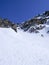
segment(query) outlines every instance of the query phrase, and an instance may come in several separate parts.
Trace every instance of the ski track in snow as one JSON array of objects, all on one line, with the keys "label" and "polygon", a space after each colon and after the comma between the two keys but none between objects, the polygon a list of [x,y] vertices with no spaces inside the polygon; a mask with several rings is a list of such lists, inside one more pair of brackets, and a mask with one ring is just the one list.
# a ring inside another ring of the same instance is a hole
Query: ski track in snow
[{"label": "ski track in snow", "polygon": [[[49,65],[49,35],[45,33],[43,31],[45,30],[41,31],[40,32],[39,34],[32,34],[25,32],[24,32],[20,30],[19,29],[17,33],[15,32],[13,32],[15,31],[10,28],[5,29],[7,28],[0,28],[0,65]],[[41,37],[41,33],[43,34],[44,33],[44,37]]]}]

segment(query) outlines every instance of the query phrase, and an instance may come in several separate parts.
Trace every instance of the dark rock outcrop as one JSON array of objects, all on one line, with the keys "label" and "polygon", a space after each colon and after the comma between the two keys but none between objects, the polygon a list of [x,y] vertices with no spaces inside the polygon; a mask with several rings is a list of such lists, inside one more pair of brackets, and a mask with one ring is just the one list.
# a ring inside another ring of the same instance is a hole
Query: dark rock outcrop
[{"label": "dark rock outcrop", "polygon": [[[35,29],[37,30],[43,29],[45,27],[39,24],[44,24],[46,22],[46,19],[35,19],[36,18],[29,20],[21,24],[20,28],[21,27],[21,29],[23,29],[25,31],[29,30],[30,32],[34,32],[35,31]],[[40,26],[36,26],[36,25],[40,25]],[[34,28],[35,28],[35,29]]]},{"label": "dark rock outcrop", "polygon": [[43,15],[48,16],[49,16],[49,11],[45,11],[45,13],[43,13]]},{"label": "dark rock outcrop", "polygon": [[0,27],[3,28],[10,28],[10,27],[17,32],[17,24],[13,23],[7,19],[1,19],[0,17]]}]

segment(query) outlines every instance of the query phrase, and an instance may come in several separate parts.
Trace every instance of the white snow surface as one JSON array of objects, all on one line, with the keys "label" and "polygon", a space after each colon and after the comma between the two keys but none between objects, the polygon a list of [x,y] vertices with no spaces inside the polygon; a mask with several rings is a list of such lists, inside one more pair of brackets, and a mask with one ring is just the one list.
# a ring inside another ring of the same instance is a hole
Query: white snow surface
[{"label": "white snow surface", "polygon": [[[43,32],[45,32],[45,29],[41,31],[39,31],[41,32],[37,34],[25,32],[21,31],[23,30],[18,30],[17,34],[14,30],[13,30],[10,28],[0,28],[0,65],[49,65],[49,35]],[[41,35],[42,33],[44,36],[43,38]]]},{"label": "white snow surface", "polygon": [[40,16],[38,17],[37,18],[37,19],[41,19],[43,17]]}]

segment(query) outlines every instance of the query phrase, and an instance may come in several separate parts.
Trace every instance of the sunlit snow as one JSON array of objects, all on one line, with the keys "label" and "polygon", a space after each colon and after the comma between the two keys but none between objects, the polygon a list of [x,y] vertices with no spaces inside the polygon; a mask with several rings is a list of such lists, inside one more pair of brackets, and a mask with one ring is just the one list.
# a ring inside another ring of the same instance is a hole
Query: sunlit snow
[{"label": "sunlit snow", "polygon": [[[37,34],[33,33],[23,32],[22,30],[18,30],[17,34],[14,30],[13,30],[10,28],[0,28],[0,65],[49,65],[49,34],[47,34],[45,33],[45,29],[41,30],[40,33]],[[43,34],[43,37],[40,35]]]}]

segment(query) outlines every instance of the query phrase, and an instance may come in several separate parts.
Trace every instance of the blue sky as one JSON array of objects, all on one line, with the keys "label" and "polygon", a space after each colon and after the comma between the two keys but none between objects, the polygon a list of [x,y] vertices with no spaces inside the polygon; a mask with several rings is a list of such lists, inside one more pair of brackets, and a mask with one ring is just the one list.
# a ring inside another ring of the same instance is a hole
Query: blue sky
[{"label": "blue sky", "polygon": [[2,17],[3,18],[7,18],[12,21],[17,22],[22,22],[32,18],[36,15],[41,13],[47,10],[49,10],[49,0],[0,0],[0,19]]}]

